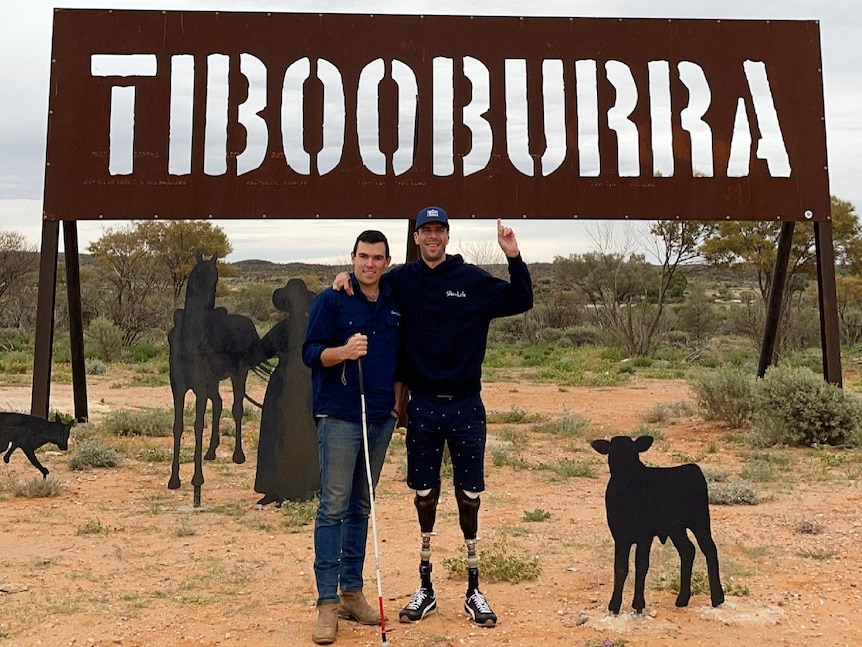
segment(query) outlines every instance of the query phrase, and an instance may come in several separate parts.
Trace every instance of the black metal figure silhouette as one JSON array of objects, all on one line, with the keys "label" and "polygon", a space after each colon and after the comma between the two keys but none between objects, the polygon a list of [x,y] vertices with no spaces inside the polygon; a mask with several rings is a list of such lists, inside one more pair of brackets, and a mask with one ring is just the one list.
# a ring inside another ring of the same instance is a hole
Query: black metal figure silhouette
[{"label": "black metal figure silhouette", "polygon": [[310,369],[302,362],[302,350],[309,311],[314,295],[301,279],[290,279],[286,285],[273,293],[272,300],[276,308],[287,313],[287,317],[271,329],[262,340],[263,353],[266,358],[278,355],[278,365],[271,374],[262,407],[255,487],[255,491],[263,495],[258,504],[280,503],[286,500],[303,501],[311,499],[320,488],[316,427],[312,414]]},{"label": "black metal figure silhouette", "polygon": [[180,488],[179,461],[181,437],[184,429],[183,414],[186,393],[190,390],[195,394],[195,411],[194,428],[195,438],[193,487],[195,508],[200,506],[200,493],[204,478],[202,470],[202,454],[204,419],[208,399],[212,404],[212,433],[205,459],[213,461],[219,442],[219,422],[223,406],[219,390],[219,381],[230,377],[233,393],[232,414],[236,432],[233,462],[239,464],[244,463],[241,424],[248,371],[262,361],[260,339],[252,321],[247,317],[227,313],[226,308],[214,308],[218,272],[215,255],[205,260],[197,253],[197,262],[187,281],[184,308],[174,311],[174,326],[168,334],[170,353],[170,378],[174,409],[172,470],[167,488],[174,489]]}]

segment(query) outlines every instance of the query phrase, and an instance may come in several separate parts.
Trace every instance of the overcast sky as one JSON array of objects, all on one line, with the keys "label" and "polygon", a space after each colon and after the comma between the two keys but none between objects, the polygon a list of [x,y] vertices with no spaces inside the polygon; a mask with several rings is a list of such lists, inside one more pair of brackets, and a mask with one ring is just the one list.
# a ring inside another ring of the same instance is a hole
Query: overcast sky
[{"label": "overcast sky", "polygon": [[[35,246],[40,236],[52,20],[54,7],[75,8],[315,12],[536,16],[767,19],[820,20],[830,183],[830,193],[862,207],[862,7],[846,0],[652,0],[648,2],[632,0],[532,0],[456,0],[377,2],[363,0],[289,1],[188,0],[132,1],[68,0],[59,4],[42,0],[8,3],[0,29],[0,149],[0,229],[21,231]],[[281,262],[294,260],[344,262],[360,225],[350,221],[219,221],[235,248],[228,261],[257,258]],[[598,224],[530,220],[505,223],[514,227],[526,261],[551,261],[555,256],[583,252],[592,246],[590,231]],[[466,251],[496,238],[493,220],[459,223],[453,228],[450,252]],[[395,260],[403,258],[407,227],[406,221],[376,220],[373,225],[389,235]],[[82,221],[78,224],[81,251],[109,225]]]}]

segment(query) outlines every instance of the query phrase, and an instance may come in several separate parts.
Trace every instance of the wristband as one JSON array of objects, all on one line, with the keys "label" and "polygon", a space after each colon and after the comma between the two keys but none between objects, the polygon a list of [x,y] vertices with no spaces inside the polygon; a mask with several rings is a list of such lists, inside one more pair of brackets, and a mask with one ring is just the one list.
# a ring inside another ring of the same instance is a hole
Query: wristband
[{"label": "wristband", "polygon": [[400,411],[396,408],[393,407],[391,411],[393,413],[397,416],[396,417],[400,416]]}]

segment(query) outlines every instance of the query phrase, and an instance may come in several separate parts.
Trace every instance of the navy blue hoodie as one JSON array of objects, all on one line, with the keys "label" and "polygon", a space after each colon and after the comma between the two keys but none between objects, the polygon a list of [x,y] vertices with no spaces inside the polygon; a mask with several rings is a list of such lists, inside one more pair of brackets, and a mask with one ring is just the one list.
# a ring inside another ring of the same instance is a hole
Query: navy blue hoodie
[{"label": "navy blue hoodie", "polygon": [[460,255],[447,255],[446,259],[432,269],[422,259],[394,268],[383,276],[382,282],[391,285],[401,308],[401,351],[399,357],[398,376],[415,394],[477,395],[481,389],[481,369],[486,349],[488,328],[493,318],[526,312],[533,306],[532,283],[528,268],[520,256],[508,259],[510,282],[495,277],[475,265],[467,264]]}]

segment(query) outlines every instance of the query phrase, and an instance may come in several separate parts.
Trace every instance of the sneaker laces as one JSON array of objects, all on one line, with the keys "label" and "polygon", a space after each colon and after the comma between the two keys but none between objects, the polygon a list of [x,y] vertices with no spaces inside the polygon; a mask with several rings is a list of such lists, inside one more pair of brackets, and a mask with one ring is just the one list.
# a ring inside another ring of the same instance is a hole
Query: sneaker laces
[{"label": "sneaker laces", "polygon": [[405,608],[412,610],[417,610],[421,607],[428,595],[427,590],[423,587],[419,587],[415,592]]},{"label": "sneaker laces", "polygon": [[469,596],[468,601],[472,601],[473,603],[480,613],[487,614],[493,613],[484,595],[477,589]]}]

